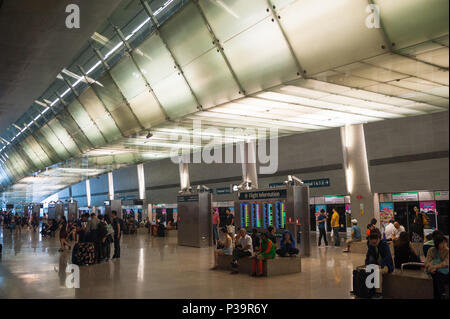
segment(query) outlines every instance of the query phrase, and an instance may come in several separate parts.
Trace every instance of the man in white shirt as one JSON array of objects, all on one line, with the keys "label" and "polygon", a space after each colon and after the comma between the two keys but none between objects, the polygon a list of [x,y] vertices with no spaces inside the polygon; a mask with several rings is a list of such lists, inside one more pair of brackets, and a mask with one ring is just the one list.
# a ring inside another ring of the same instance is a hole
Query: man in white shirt
[{"label": "man in white shirt", "polygon": [[388,222],[390,223],[385,227],[385,233],[386,241],[391,241],[393,240],[392,236],[394,232],[395,226],[394,227],[394,222],[392,219]]},{"label": "man in white shirt", "polygon": [[232,263],[233,269],[232,274],[237,274],[238,272],[238,260],[242,258],[251,256],[253,253],[253,249],[252,240],[251,236],[249,236],[244,228],[243,228],[241,229],[240,229],[236,238],[236,243],[235,248],[233,251],[233,259]]},{"label": "man in white shirt", "polygon": [[400,234],[400,233],[405,232],[405,228],[402,226],[397,222],[395,222],[394,225],[394,229],[392,235],[392,240],[395,240],[399,238]]}]

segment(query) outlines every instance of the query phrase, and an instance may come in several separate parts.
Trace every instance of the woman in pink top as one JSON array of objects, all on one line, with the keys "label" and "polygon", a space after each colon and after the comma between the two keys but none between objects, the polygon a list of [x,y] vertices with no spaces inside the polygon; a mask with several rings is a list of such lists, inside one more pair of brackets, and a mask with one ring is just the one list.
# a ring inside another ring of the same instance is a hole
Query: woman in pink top
[{"label": "woman in pink top", "polygon": [[218,238],[219,240],[218,232],[218,228],[220,220],[219,214],[217,210],[216,209],[212,209],[212,217],[213,235],[213,239],[214,245],[216,245]]}]

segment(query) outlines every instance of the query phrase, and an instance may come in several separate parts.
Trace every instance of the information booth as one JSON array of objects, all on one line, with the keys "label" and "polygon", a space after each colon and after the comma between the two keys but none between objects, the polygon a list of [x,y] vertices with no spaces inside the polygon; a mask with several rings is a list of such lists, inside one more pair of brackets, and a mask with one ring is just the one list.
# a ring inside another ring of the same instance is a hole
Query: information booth
[{"label": "information booth", "polygon": [[116,211],[118,217],[122,219],[123,219],[122,205],[122,201],[120,200],[107,200],[109,201],[104,201],[105,209],[105,215],[107,216],[111,216],[112,211]]},{"label": "information booth", "polygon": [[256,228],[260,232],[266,231],[270,225],[276,229],[278,236],[282,234],[285,229],[289,230],[300,245],[300,256],[309,256],[310,252],[310,240],[309,236],[310,230],[309,201],[309,187],[302,185],[294,185],[289,184],[273,188],[269,188],[245,190],[240,190],[235,193],[235,226],[248,229]]},{"label": "information booth", "polygon": [[199,192],[197,193],[182,193],[177,196],[178,218],[178,244],[182,246],[201,247],[208,247],[212,245],[212,216],[211,212],[212,194],[209,192]]},{"label": "information booth", "polygon": [[78,218],[78,203],[76,200],[72,200],[69,202],[65,203],[64,208],[65,212],[65,216],[67,216],[67,221],[72,222],[76,221]]}]

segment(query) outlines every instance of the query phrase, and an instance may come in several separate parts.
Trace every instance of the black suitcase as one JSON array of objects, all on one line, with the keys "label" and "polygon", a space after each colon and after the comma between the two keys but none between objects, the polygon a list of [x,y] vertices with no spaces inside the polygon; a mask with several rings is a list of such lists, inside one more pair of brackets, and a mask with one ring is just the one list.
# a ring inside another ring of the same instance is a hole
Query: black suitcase
[{"label": "black suitcase", "polygon": [[72,255],[72,263],[75,264],[79,266],[86,265],[90,265],[95,263],[95,251],[93,243],[76,243],[73,248]]},{"label": "black suitcase", "polygon": [[366,280],[367,276],[371,273],[366,273],[365,267],[363,268],[358,268],[353,270],[353,291],[350,292],[357,298],[361,298],[365,299],[372,298],[375,294],[376,290],[375,288],[371,288],[369,289],[366,285]]}]

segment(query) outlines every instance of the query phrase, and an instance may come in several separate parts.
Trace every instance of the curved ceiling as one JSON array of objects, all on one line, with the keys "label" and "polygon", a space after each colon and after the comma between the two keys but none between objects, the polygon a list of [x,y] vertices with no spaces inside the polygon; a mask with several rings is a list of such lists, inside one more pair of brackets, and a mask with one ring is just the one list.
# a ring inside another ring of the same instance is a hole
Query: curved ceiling
[{"label": "curved ceiling", "polygon": [[[0,180],[4,186],[15,184],[5,193],[7,198],[34,201],[84,179],[124,165],[170,156],[173,146],[186,147],[172,140],[171,133],[180,132],[191,137],[195,135],[193,121],[200,119],[206,128],[277,128],[281,135],[337,127],[352,123],[361,123],[448,110],[449,105],[448,52],[448,0],[421,0],[375,1],[381,14],[381,28],[370,28],[366,26],[368,1],[362,0],[322,0],[327,4],[319,7],[315,0],[228,0],[201,0],[197,3],[190,1],[164,23],[149,11],[144,23],[152,27],[153,33],[126,53],[122,41],[100,34],[96,39],[107,39],[99,54],[108,65],[107,69],[99,60],[84,78],[81,69],[71,69],[60,77],[72,85],[80,85],[70,100],[54,100],[62,109],[31,131],[16,145],[8,145],[0,167]],[[144,132],[149,129],[155,132],[149,142]],[[227,141],[235,142],[243,139],[237,134]],[[133,33],[124,32],[125,39],[132,41]]]}]

